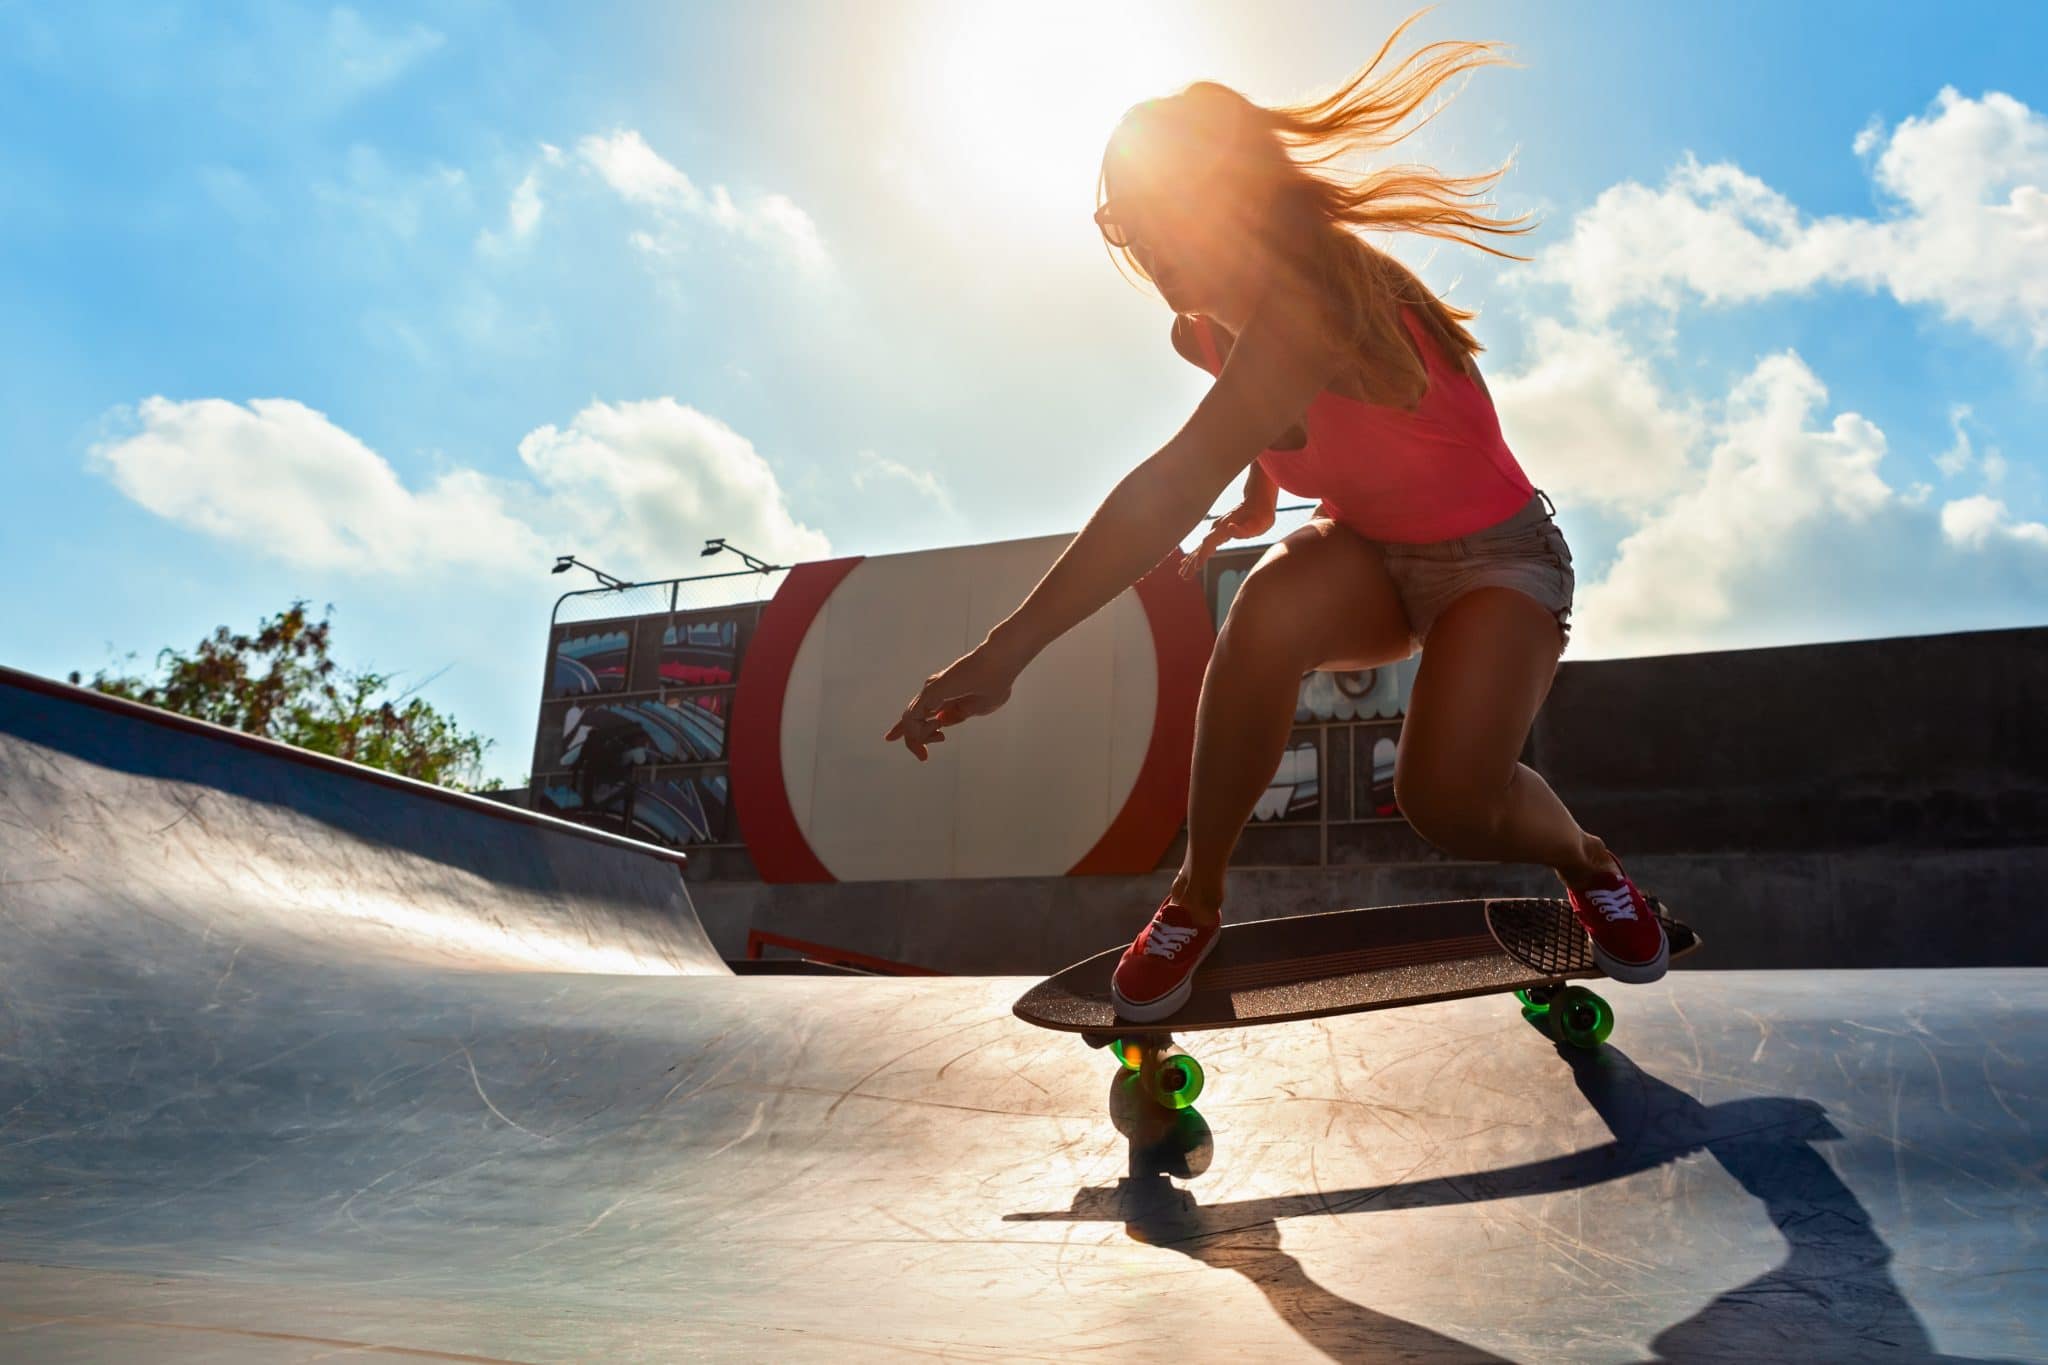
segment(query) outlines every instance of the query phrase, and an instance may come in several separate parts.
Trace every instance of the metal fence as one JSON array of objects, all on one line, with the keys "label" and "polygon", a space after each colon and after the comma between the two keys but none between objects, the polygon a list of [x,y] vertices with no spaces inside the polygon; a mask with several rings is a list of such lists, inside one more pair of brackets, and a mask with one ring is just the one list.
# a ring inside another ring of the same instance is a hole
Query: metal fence
[{"label": "metal fence", "polygon": [[555,626],[572,623],[647,616],[761,603],[771,598],[787,575],[789,566],[772,566],[768,571],[744,570],[572,591],[558,599],[550,618],[550,640]]}]

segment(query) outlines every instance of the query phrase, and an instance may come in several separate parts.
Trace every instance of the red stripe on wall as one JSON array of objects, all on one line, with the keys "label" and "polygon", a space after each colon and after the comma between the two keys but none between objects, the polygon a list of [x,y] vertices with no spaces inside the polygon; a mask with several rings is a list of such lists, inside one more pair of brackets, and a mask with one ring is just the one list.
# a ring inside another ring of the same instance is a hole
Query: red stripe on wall
[{"label": "red stripe on wall", "polygon": [[1151,737],[1137,778],[1123,806],[1095,846],[1070,869],[1068,875],[1137,874],[1153,870],[1185,819],[1191,754],[1201,681],[1216,640],[1214,627],[1201,581],[1181,579],[1177,569],[1182,554],[1174,549],[1135,586],[1151,630],[1157,662],[1157,695]]},{"label": "red stripe on wall", "polygon": [[740,834],[763,880],[772,883],[836,881],[814,852],[794,816],[785,783],[781,736],[785,697],[797,652],[826,600],[863,557],[854,557],[795,565],[761,614],[741,668],[733,705],[730,754],[731,792],[740,823]]}]

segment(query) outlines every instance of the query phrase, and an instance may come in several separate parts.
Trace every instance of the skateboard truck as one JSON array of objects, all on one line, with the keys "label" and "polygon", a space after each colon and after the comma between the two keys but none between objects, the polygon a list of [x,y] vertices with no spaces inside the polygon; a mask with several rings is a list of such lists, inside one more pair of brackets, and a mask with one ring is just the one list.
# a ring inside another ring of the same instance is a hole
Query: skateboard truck
[{"label": "skateboard truck", "polygon": [[1090,1047],[1107,1048],[1127,1074],[1135,1076],[1141,1092],[1154,1103],[1169,1110],[1189,1108],[1202,1092],[1206,1077],[1199,1062],[1175,1043],[1170,1033],[1147,1032],[1124,1035],[1084,1032],[1081,1038]]}]

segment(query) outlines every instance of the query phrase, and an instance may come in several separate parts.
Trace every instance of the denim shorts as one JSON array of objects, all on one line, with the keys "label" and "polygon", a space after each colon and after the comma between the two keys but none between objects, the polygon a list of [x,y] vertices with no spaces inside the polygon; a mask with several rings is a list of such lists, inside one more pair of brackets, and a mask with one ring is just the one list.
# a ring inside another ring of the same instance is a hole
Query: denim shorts
[{"label": "denim shorts", "polygon": [[1568,636],[1575,584],[1570,548],[1553,518],[1554,506],[1540,489],[1521,509],[1503,522],[1464,537],[1429,543],[1376,542],[1409,620],[1414,644],[1420,648],[1436,618],[1459,597],[1476,588],[1492,585],[1510,587],[1536,600],[1557,619],[1561,632],[1560,655]]}]

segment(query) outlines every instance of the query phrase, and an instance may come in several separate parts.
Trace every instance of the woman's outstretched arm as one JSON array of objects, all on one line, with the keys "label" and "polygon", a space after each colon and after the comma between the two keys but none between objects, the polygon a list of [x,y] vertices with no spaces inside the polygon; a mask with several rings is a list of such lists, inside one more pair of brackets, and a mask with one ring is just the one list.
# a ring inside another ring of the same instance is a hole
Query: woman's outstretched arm
[{"label": "woman's outstretched arm", "polygon": [[1177,435],[1120,481],[1029,596],[973,650],[927,680],[884,739],[901,740],[922,761],[945,727],[1005,704],[1017,676],[1040,652],[1145,574],[1176,548],[1237,474],[1302,414],[1338,368],[1337,354],[1321,332],[1303,323],[1313,314],[1300,306],[1280,306],[1276,295],[1247,326],[1214,385]]},{"label": "woman's outstretched arm", "polygon": [[1282,432],[1297,422],[1337,368],[1321,339],[1290,320],[1269,321],[1280,310],[1270,305],[1245,330],[1214,385],[1178,434],[1117,484],[1082,531],[1021,605],[990,633],[989,644],[1007,657],[1028,661],[1152,569],[1196,527],[1229,484]]}]

